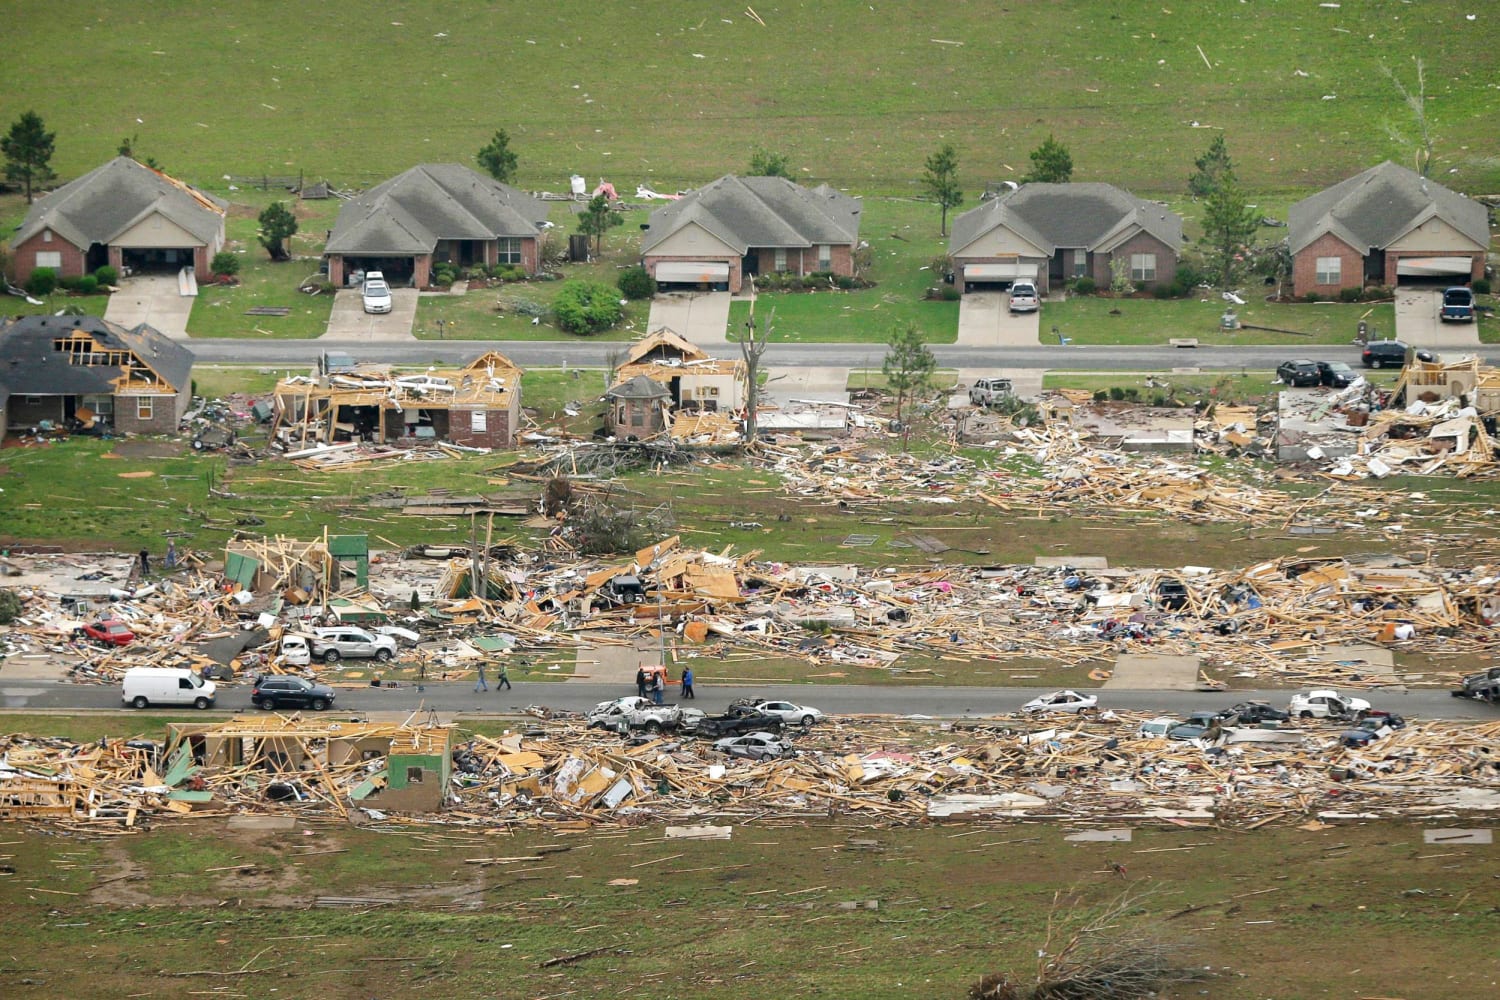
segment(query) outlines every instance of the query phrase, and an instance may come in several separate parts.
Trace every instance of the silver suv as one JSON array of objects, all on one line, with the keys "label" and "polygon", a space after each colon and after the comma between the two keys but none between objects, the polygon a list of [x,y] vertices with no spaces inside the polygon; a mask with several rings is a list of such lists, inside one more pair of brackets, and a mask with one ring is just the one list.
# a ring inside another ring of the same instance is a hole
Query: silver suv
[{"label": "silver suv", "polygon": [[1024,312],[1036,312],[1039,308],[1039,298],[1035,284],[1028,280],[1016,280],[1011,286],[1009,298],[1009,309],[1011,313]]},{"label": "silver suv", "polygon": [[340,626],[313,629],[313,655],[326,663],[336,662],[343,658],[373,658],[382,662],[389,661],[395,657],[397,651],[396,640],[386,635],[374,635],[360,628]]},{"label": "silver suv", "polygon": [[969,390],[969,400],[972,405],[987,407],[994,405],[1003,399],[1013,395],[1013,384],[1009,378],[982,378],[976,380]]}]

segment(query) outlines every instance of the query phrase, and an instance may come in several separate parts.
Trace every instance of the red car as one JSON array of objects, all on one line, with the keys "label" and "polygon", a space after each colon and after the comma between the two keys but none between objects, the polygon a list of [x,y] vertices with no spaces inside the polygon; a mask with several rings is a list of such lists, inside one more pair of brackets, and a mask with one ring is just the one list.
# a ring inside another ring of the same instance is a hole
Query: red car
[{"label": "red car", "polygon": [[74,638],[86,638],[102,644],[117,646],[126,646],[135,639],[135,635],[124,622],[116,619],[103,619],[84,625],[74,631]]}]

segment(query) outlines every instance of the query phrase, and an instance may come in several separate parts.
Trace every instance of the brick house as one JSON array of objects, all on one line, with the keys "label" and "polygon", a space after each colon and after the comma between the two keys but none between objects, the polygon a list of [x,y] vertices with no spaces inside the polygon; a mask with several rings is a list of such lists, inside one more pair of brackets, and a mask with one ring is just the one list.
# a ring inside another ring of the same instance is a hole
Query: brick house
[{"label": "brick house", "polygon": [[1029,183],[987,201],[954,219],[949,245],[957,286],[965,291],[1002,287],[1019,278],[1034,280],[1041,294],[1074,278],[1091,277],[1100,288],[1110,285],[1112,261],[1128,260],[1133,281],[1150,286],[1170,283],[1175,275],[1183,239],[1181,217],[1157,204],[1142,200],[1110,184],[1091,183]]},{"label": "brick house", "polygon": [[1368,283],[1389,286],[1423,280],[1454,284],[1482,277],[1490,238],[1486,207],[1389,160],[1294,204],[1289,211],[1289,244],[1293,259],[1293,291],[1298,297],[1312,293],[1334,297],[1344,288],[1360,289]]},{"label": "brick house", "polygon": [[409,445],[442,441],[470,447],[503,449],[511,446],[518,431],[521,407],[521,369],[498,351],[490,351],[459,369],[430,369],[423,375],[404,377],[392,375],[387,369],[363,369],[317,377],[297,376],[281,380],[274,391],[272,436],[293,447],[363,440],[381,444]]},{"label": "brick house", "polygon": [[176,271],[190,266],[199,280],[211,279],[210,261],[224,245],[227,203],[122,155],[35,201],[11,242],[16,281],[23,285],[38,267],[53,268],[60,278],[82,276],[108,263],[122,275],[134,271]]},{"label": "brick house", "polygon": [[424,287],[431,283],[432,267],[445,261],[460,266],[511,264],[535,275],[539,261],[539,237],[548,209],[540,200],[460,164],[446,163],[416,166],[343,203],[325,249],[330,279],[336,285],[343,285],[354,270],[381,270],[389,282]]},{"label": "brick house", "polygon": [[824,272],[852,277],[862,208],[861,200],[824,185],[809,189],[779,177],[741,177],[727,175],[650,214],[642,244],[642,264],[664,290],[711,288],[739,293],[746,277],[775,272],[801,275]]},{"label": "brick house", "polygon": [[190,404],[193,354],[177,342],[144,324],[130,330],[96,317],[68,316],[28,316],[0,328],[0,388],[9,394],[5,429],[27,429],[45,420],[66,428],[73,421],[86,425],[97,420],[123,433],[175,433]]}]

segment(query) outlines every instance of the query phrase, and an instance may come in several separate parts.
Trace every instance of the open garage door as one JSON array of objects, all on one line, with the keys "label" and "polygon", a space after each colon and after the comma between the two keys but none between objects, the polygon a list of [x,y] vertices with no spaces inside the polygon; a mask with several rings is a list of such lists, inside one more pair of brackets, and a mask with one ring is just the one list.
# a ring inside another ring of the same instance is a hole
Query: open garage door
[{"label": "open garage door", "polygon": [[1440,278],[1467,278],[1471,275],[1472,262],[1468,256],[1456,256],[1452,257],[1402,257],[1397,262],[1397,278],[1417,278],[1421,279]]},{"label": "open garage door", "polygon": [[1036,281],[1039,266],[1033,263],[1008,262],[1006,263],[980,263],[964,265],[962,271],[966,291],[973,290],[993,290],[1008,286],[1015,281],[1022,279]]},{"label": "open garage door", "polygon": [[657,264],[655,270],[655,279],[659,285],[682,286],[708,286],[719,290],[727,289],[729,278],[729,266],[726,262],[662,261]]}]

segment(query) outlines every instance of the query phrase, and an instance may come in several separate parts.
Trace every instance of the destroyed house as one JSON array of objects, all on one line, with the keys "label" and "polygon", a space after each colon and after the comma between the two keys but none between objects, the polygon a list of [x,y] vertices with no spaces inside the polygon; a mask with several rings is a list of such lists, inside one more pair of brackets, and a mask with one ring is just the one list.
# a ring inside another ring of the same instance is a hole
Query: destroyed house
[{"label": "destroyed house", "polygon": [[670,392],[664,385],[645,375],[636,375],[611,387],[605,394],[606,404],[606,425],[610,433],[626,439],[637,439],[655,436],[666,429],[670,414]]},{"label": "destroyed house", "polygon": [[355,269],[380,270],[390,283],[427,287],[435,264],[446,262],[462,267],[512,265],[534,275],[538,268],[540,231],[547,218],[547,206],[537,198],[458,163],[418,165],[343,203],[325,249],[330,280],[341,285]]},{"label": "destroyed house", "polygon": [[638,376],[649,378],[668,389],[671,410],[738,413],[745,405],[747,372],[744,361],[716,359],[667,328],[661,328],[635,343],[614,373],[613,384],[618,385]]},{"label": "destroyed house", "polygon": [[212,278],[211,259],[224,246],[227,203],[122,155],[36,200],[12,239],[16,282],[24,285],[36,268],[50,268],[60,277],[78,277],[108,264],[123,276],[133,271],[191,269],[199,281]]},{"label": "destroyed house", "polygon": [[28,316],[0,328],[0,386],[10,395],[5,410],[6,430],[27,430],[49,420],[56,427],[86,429],[101,425],[126,433],[175,433],[190,403],[193,356],[186,348],[145,324],[130,330],[94,316]]},{"label": "destroyed house", "polygon": [[776,272],[801,276],[816,273],[844,276],[854,275],[854,252],[858,244],[862,201],[826,185],[807,188],[781,177],[727,175],[653,212],[645,227],[641,263],[664,290],[708,288],[739,292],[746,276]]},{"label": "destroyed house", "polygon": [[1345,288],[1358,289],[1367,284],[1390,286],[1414,282],[1466,283],[1483,275],[1490,238],[1487,207],[1389,160],[1291,205],[1288,218],[1295,295],[1337,295]]},{"label": "destroyed house", "polygon": [[276,387],[273,437],[293,448],[354,441],[408,445],[443,442],[469,447],[508,448],[515,438],[521,407],[521,369],[499,352],[490,351],[461,369],[432,369],[420,374],[403,375],[365,369],[320,376],[296,376],[281,380]]},{"label": "destroyed house", "polygon": [[1176,273],[1182,237],[1182,217],[1159,205],[1139,198],[1106,183],[1029,183],[983,203],[954,219],[949,245],[957,287],[969,291],[999,288],[1017,280],[1032,280],[1041,293],[1075,279],[1089,277],[1100,287],[1109,286],[1114,261],[1128,262],[1131,281],[1146,286],[1171,283]]}]

